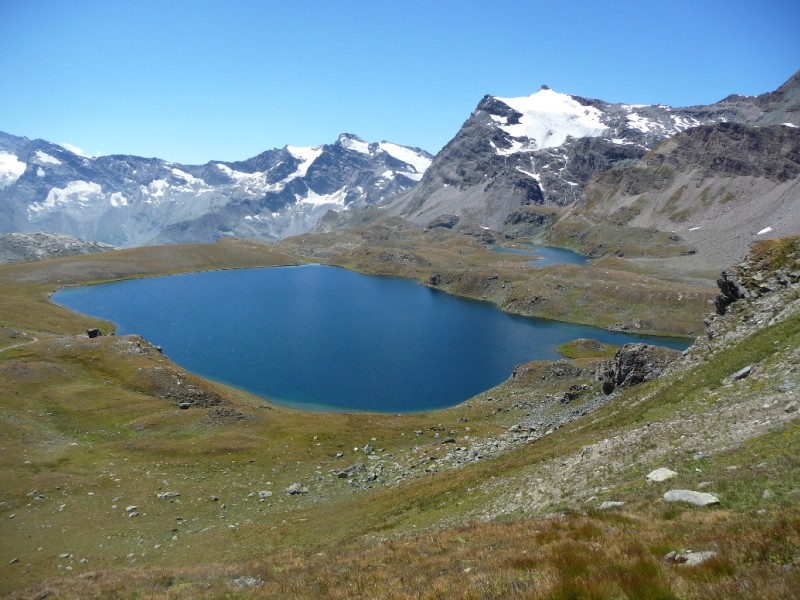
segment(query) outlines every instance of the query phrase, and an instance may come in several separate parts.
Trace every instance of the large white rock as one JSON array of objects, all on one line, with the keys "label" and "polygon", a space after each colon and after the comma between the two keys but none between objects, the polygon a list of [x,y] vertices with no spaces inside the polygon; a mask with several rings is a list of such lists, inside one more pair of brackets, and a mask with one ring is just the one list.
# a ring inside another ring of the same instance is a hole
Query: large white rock
[{"label": "large white rock", "polygon": [[646,477],[648,480],[658,482],[664,481],[673,477],[678,474],[677,473],[667,468],[662,467],[652,471]]},{"label": "large white rock", "polygon": [[712,494],[688,490],[670,490],[664,494],[663,499],[668,502],[686,502],[698,506],[706,506],[718,504],[720,502],[718,498]]}]

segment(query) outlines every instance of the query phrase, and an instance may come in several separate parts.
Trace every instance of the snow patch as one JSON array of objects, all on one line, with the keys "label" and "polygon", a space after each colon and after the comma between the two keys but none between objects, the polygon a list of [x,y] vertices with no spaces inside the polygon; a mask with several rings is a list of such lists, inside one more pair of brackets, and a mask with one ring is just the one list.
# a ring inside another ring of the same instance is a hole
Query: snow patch
[{"label": "snow patch", "polygon": [[35,157],[38,162],[45,164],[61,165],[62,163],[60,160],[38,149],[35,153]]},{"label": "snow patch", "polygon": [[297,170],[291,176],[287,177],[285,181],[296,178],[306,176],[308,169],[318,157],[322,154],[323,150],[322,146],[308,147],[304,147],[286,146],[286,150],[294,157],[301,161],[301,163]]},{"label": "snow patch", "polygon": [[632,112],[627,118],[630,127],[643,133],[647,133],[654,131],[663,130],[663,126],[658,123],[651,121],[645,117],[634,112]]},{"label": "snow patch", "polygon": [[27,167],[26,163],[20,161],[17,156],[6,152],[0,152],[0,189],[14,184],[22,175],[25,171]]},{"label": "snow patch", "polygon": [[598,137],[607,129],[601,122],[602,111],[594,107],[582,105],[571,96],[547,89],[543,89],[527,97],[517,98],[495,98],[521,114],[520,123],[513,125],[497,125],[512,137],[525,137],[534,142],[537,149],[557,147],[562,145],[568,137]]},{"label": "snow patch", "polygon": [[532,172],[527,171],[518,166],[516,166],[516,170],[530,177],[531,177],[537,181],[537,183],[540,183],[540,179],[538,175]]},{"label": "snow patch", "polygon": [[32,204],[29,208],[29,212],[40,212],[47,209],[51,209],[60,206],[76,205],[80,207],[84,207],[95,201],[102,200],[103,195],[101,186],[96,183],[79,180],[70,182],[63,188],[51,188],[44,202]]},{"label": "snow patch", "polygon": [[128,202],[127,198],[120,192],[115,192],[111,194],[109,201],[111,205],[114,207],[128,206]]},{"label": "snow patch", "polygon": [[40,177],[44,177],[46,173],[41,167],[37,167],[37,176]]},{"label": "snow patch", "polygon": [[345,203],[346,190],[342,189],[331,194],[321,195],[309,189],[305,196],[295,195],[298,204],[307,204],[313,206],[319,206],[329,204],[337,205],[343,207]]},{"label": "snow patch", "polygon": [[528,144],[522,142],[518,140],[514,139],[510,140],[511,146],[508,148],[503,148],[497,147],[490,139],[490,143],[498,155],[503,156],[509,156],[518,153],[528,151],[532,151],[536,149],[536,143]]},{"label": "snow patch", "polygon": [[177,177],[185,180],[189,184],[198,183],[203,181],[199,179],[186,172],[176,168],[171,168],[171,172]]},{"label": "snow patch", "polygon": [[168,182],[162,179],[158,179],[153,181],[147,186],[147,190],[150,195],[155,198],[165,197],[165,191],[169,186]]},{"label": "snow patch", "polygon": [[798,128],[798,126],[792,123],[788,122],[784,123],[782,123],[782,125],[787,127],[794,128]]},{"label": "snow patch", "polygon": [[678,116],[671,115],[676,129],[680,131],[701,125],[701,122],[696,119],[692,118],[686,118]]},{"label": "snow patch", "polygon": [[360,139],[348,136],[342,135],[338,140],[341,145],[346,148],[352,150],[365,154],[370,154],[369,148],[369,144]]},{"label": "snow patch", "polygon": [[74,145],[67,143],[60,143],[59,145],[76,155],[86,158],[92,158],[82,149]]},{"label": "snow patch", "polygon": [[239,181],[247,178],[251,176],[251,174],[240,172],[233,169],[221,163],[214,163],[218,168],[229,177],[235,180]]},{"label": "snow patch", "polygon": [[769,226],[765,228],[759,231],[758,231],[756,235],[761,235],[769,233],[773,231],[772,227],[769,227]]},{"label": "snow patch", "polygon": [[412,166],[417,173],[421,174],[425,172],[431,163],[430,159],[408,148],[389,142],[383,141],[379,143],[379,148],[391,156],[403,162]]},{"label": "snow patch", "polygon": [[688,231],[695,231],[701,229],[701,226],[696,226],[688,229]]}]

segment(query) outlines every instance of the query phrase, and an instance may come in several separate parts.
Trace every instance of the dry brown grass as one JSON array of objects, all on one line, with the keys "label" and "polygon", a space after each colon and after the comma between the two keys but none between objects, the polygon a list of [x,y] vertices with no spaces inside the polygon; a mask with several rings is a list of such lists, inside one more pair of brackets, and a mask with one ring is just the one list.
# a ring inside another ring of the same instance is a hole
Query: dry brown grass
[{"label": "dry brown grass", "polygon": [[[643,514],[629,512],[606,514],[568,514],[548,519],[476,524],[382,540],[362,540],[348,545],[305,551],[290,548],[239,564],[198,566],[189,568],[110,571],[89,571],[78,577],[59,579],[10,596],[15,599],[42,597],[47,591],[59,598],[118,597],[165,598],[389,598],[397,600],[455,598],[619,598],[642,599],[694,598],[748,598],[782,599],[798,597],[800,586],[798,554],[800,547],[800,510],[749,518],[730,514],[692,510],[681,511],[681,518],[665,522],[654,509]],[[694,568],[664,561],[666,551],[717,550],[718,556]]]}]

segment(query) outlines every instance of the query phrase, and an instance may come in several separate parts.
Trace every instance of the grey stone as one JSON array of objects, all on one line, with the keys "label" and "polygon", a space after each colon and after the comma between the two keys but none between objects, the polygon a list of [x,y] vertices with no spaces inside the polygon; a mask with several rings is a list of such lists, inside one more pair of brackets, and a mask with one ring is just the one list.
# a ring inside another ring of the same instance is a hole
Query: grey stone
[{"label": "grey stone", "polygon": [[796,401],[792,401],[787,404],[784,409],[785,413],[797,412],[799,407],[798,402]]},{"label": "grey stone", "polygon": [[688,490],[677,489],[675,490],[670,490],[664,494],[663,499],[668,502],[685,502],[697,506],[706,506],[719,504],[719,499],[714,495],[707,493]]},{"label": "grey stone", "polygon": [[671,478],[677,475],[677,472],[676,472],[664,467],[661,467],[650,472],[646,477],[648,480],[656,482],[661,482]]},{"label": "grey stone", "polygon": [[749,365],[732,374],[730,379],[734,381],[743,379],[750,375],[754,365]]},{"label": "grey stone", "polygon": [[231,584],[237,587],[242,587],[251,588],[260,586],[263,582],[259,579],[251,576],[241,576],[232,580]]},{"label": "grey stone", "polygon": [[702,551],[700,552],[685,553],[686,561],[682,563],[686,566],[695,566],[700,564],[718,555],[716,551]]},{"label": "grey stone", "polygon": [[604,501],[599,505],[598,510],[607,510],[609,509],[623,506],[626,502],[618,501]]},{"label": "grey stone", "polygon": [[667,553],[663,558],[667,562],[678,563],[682,563],[687,561],[686,557],[674,550]]},{"label": "grey stone", "polygon": [[160,499],[168,499],[178,497],[180,496],[180,493],[171,491],[167,491],[169,492],[164,492],[156,493],[156,497]]},{"label": "grey stone", "polygon": [[712,551],[706,551],[696,552],[686,551],[683,553],[679,553],[676,551],[671,551],[664,556],[664,561],[685,566],[696,566],[707,560],[716,556],[718,552]]},{"label": "grey stone", "polygon": [[287,493],[291,495],[307,494],[309,490],[307,486],[302,485],[298,483],[292,483],[286,490]]}]

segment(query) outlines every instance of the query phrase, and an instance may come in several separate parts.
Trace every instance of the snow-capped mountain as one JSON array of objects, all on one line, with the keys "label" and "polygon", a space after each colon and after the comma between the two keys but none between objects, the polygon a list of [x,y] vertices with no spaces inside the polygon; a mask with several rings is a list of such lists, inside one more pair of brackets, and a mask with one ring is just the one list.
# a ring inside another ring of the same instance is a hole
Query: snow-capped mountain
[{"label": "snow-capped mountain", "polygon": [[268,151],[247,160],[236,162],[213,161],[203,165],[183,165],[162,160],[120,155],[88,158],[51,143],[0,133],[0,232],[52,231],[124,247],[155,243],[210,241],[227,236],[273,239],[307,231],[329,210],[339,211],[377,203],[418,183],[433,158],[424,151],[387,142],[368,143],[353,135],[343,133],[334,143],[313,147],[287,147]]},{"label": "snow-capped mountain", "polygon": [[510,214],[524,205],[562,206],[576,201],[592,175],[616,166],[632,165],[662,141],[690,128],[724,122],[761,124],[797,118],[800,76],[796,75],[777,91],[757,97],[731,96],[713,105],[678,108],[661,105],[639,105],[617,104],[557,92],[544,86],[531,96],[512,98],[485,96],[457,134],[436,157],[419,185],[392,200],[386,211],[424,225],[443,215],[455,215],[479,225],[499,227]]}]

